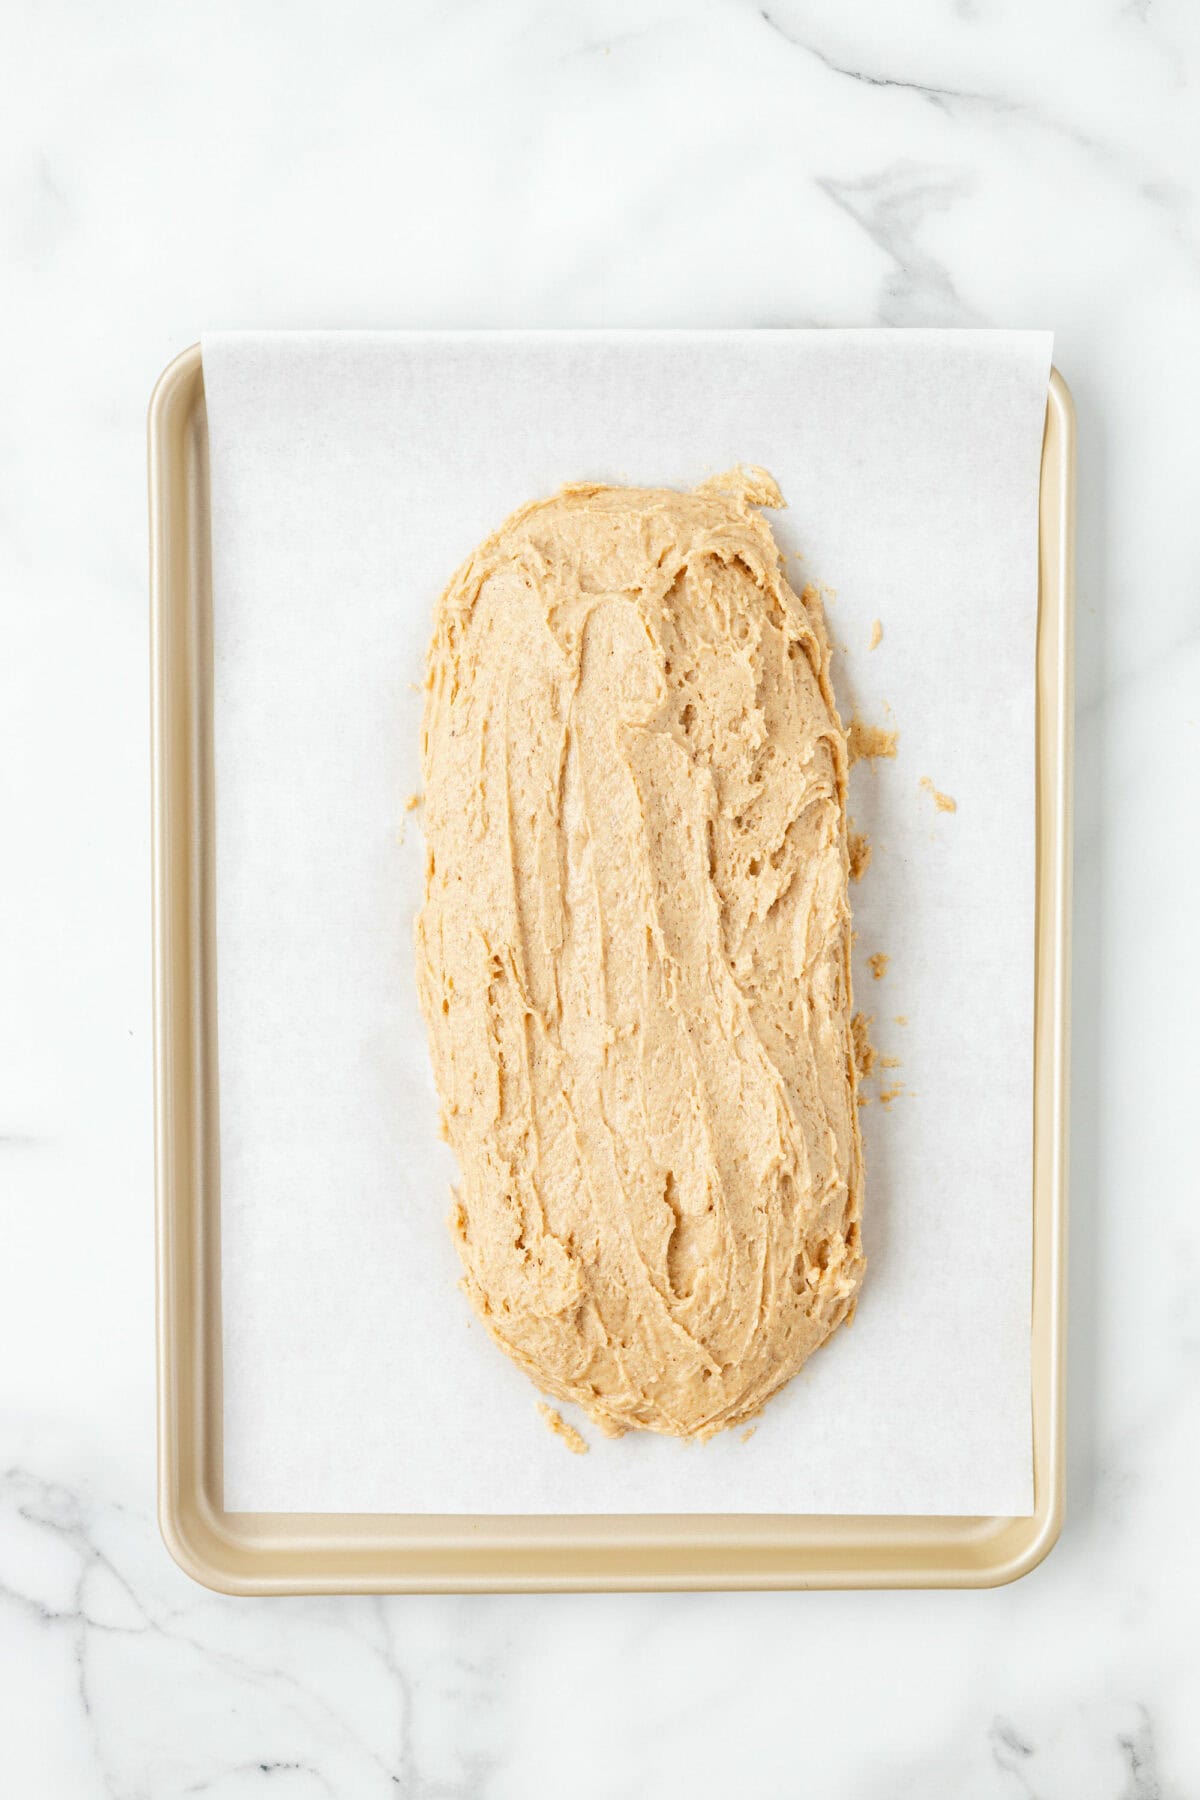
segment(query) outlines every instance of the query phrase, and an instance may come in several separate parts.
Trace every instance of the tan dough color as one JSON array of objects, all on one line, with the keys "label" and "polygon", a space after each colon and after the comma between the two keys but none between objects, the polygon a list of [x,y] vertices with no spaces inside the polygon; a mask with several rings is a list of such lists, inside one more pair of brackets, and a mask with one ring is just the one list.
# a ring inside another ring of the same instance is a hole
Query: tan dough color
[{"label": "tan dough color", "polygon": [[416,937],[418,979],[447,1133],[462,1174],[452,1222],[470,1298],[494,1337],[545,1393],[580,1404],[601,1428],[703,1436],[751,1418],[852,1311],[864,1266],[860,1242],[862,1174],[851,1028],[845,737],[833,700],[819,601],[793,593],[760,506],[784,504],[770,476],[738,469],[691,492],[574,486],[516,512],[458,571],[438,604],[428,663],[423,745],[428,870]]}]

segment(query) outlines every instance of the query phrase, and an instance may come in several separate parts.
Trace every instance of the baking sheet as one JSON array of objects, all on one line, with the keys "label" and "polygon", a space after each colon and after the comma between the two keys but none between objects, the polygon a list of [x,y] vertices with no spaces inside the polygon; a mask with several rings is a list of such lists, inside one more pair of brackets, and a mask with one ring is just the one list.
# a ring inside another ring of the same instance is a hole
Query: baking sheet
[{"label": "baking sheet", "polygon": [[[1051,348],[1046,333],[221,335],[204,341],[213,515],[217,914],[225,1392],[225,1505],[234,1510],[497,1512],[842,1512],[1028,1514],[1031,1509],[1029,1346],[1037,471]],[[734,1434],[698,1449],[636,1436],[572,1458],[537,1418],[533,1388],[492,1345],[456,1288],[458,1265],[444,1227],[454,1164],[435,1134],[436,1109],[413,987],[410,940],[422,866],[419,820],[403,808],[418,787],[419,670],[433,601],[458,559],[516,503],[575,478],[691,483],[737,459],[771,467],[792,504],[774,523],[800,578],[831,583],[842,709],[900,729],[898,758],[855,770],[851,806],[875,853],[855,900],[858,999],[906,1092],[866,1108],[868,1277],[858,1317],[768,1409],[748,1444]],[[956,796],[957,813],[938,813],[921,777]],[[861,963],[877,948],[893,959],[881,983]]]}]

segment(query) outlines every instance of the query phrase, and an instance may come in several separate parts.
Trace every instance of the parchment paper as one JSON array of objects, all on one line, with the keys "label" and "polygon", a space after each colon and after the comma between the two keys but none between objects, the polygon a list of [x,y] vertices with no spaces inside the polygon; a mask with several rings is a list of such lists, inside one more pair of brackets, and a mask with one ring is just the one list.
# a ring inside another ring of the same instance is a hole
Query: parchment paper
[{"label": "parchment paper", "polygon": [[[1030,1394],[1031,1158],[1037,485],[1051,343],[1045,333],[765,331],[726,333],[220,335],[204,340],[214,531],[215,732],[226,1504],[233,1510],[1028,1513],[1032,1505]],[[738,460],[769,467],[791,505],[773,520],[796,582],[828,583],[840,707],[900,731],[898,758],[855,768],[851,810],[874,846],[869,873],[855,889],[856,997],[902,1091],[885,1108],[878,1076],[867,1083],[865,1244],[870,1262],[857,1317],[768,1408],[748,1443],[730,1433],[698,1449],[640,1434],[610,1443],[575,1415],[593,1449],[571,1456],[535,1413],[536,1391],[491,1342],[457,1287],[459,1267],[444,1223],[456,1168],[436,1133],[436,1103],[414,988],[411,935],[422,870],[418,751],[423,656],[434,600],[460,559],[517,504],[575,479],[689,486]],[[957,812],[938,812],[923,776],[957,800]],[[864,958],[881,949],[892,961],[876,982]]]}]

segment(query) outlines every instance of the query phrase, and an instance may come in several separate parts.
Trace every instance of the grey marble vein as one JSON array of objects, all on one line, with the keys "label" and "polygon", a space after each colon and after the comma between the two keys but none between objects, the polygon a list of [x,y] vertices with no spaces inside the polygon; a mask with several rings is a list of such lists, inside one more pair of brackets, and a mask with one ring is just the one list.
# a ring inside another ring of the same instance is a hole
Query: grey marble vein
[{"label": "grey marble vein", "polygon": [[867,87],[911,93],[946,112],[979,110],[1055,136],[1073,146],[1147,202],[1167,225],[1173,239],[1190,260],[1194,272],[1200,275],[1200,248],[1195,227],[1196,195],[1195,184],[1174,180],[1129,147],[1118,147],[1107,137],[1086,130],[1029,99],[981,89],[922,82],[914,77],[888,74],[840,60],[782,18],[779,10],[758,8],[758,17],[779,37],[835,75]]},{"label": "grey marble vein", "polygon": [[871,87],[905,90],[918,95],[944,111],[949,101],[974,102],[1000,106],[1002,110],[1017,110],[1016,103],[997,102],[993,97],[980,92],[925,83],[912,79],[876,73],[841,62],[797,32],[772,11],[760,8],[760,16],[764,23],[788,43],[802,50],[832,73]]},{"label": "grey marble vein", "polygon": [[[5,1542],[4,1515],[64,1546],[73,1561],[69,1604],[41,1597],[33,1587],[10,1578],[0,1585],[0,1604],[16,1608],[40,1629],[67,1632],[75,1675],[75,1697],[105,1792],[130,1800],[144,1791],[122,1773],[119,1723],[107,1699],[106,1640],[140,1641],[137,1660],[147,1673],[166,1655],[184,1658],[185,1679],[215,1682],[240,1708],[257,1700],[313,1742],[314,1754],[284,1757],[274,1753],[230,1759],[217,1755],[212,1771],[180,1786],[179,1793],[208,1793],[233,1776],[303,1774],[333,1795],[347,1791],[330,1769],[350,1757],[362,1773],[356,1780],[381,1782],[412,1800],[480,1800],[487,1792],[496,1759],[483,1749],[468,1750],[453,1777],[422,1767],[416,1717],[419,1681],[397,1651],[398,1610],[387,1601],[249,1603],[240,1608],[270,1622],[269,1637],[277,1640],[278,1605],[303,1610],[307,1620],[339,1627],[366,1651],[365,1667],[389,1699],[397,1723],[393,1748],[381,1749],[355,1724],[349,1695],[334,1698],[334,1686],[302,1673],[279,1642],[281,1655],[222,1642],[211,1633],[229,1605],[193,1588],[161,1558],[130,1564],[123,1552],[108,1543],[122,1517],[117,1510],[22,1469],[10,1469],[0,1481],[0,1547]],[[100,1582],[108,1582],[131,1616],[125,1620],[107,1619]],[[490,1685],[495,1673],[488,1657],[465,1663],[473,1684]],[[125,1514],[118,1541],[141,1542],[148,1524]]]},{"label": "grey marble vein", "polygon": [[1118,1737],[1120,1748],[1128,1764],[1128,1780],[1121,1800],[1162,1800],[1162,1790],[1157,1771],[1153,1728],[1148,1710],[1141,1706],[1139,1719],[1133,1730]]},{"label": "grey marble vein", "polygon": [[970,193],[970,183],[961,175],[902,163],[860,180],[837,180],[828,176],[818,178],[817,186],[864,231],[895,268],[887,281],[879,310],[879,322],[886,325],[969,325],[981,323],[979,315],[965,302],[947,268],[920,245],[918,232],[930,214],[947,208]]}]

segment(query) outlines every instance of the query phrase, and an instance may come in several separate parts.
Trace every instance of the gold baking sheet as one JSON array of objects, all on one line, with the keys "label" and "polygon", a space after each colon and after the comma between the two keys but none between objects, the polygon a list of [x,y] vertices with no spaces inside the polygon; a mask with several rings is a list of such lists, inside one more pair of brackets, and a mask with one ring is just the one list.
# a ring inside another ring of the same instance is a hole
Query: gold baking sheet
[{"label": "gold baking sheet", "polygon": [[1072,685],[1074,414],[1069,392],[1057,371],[1051,374],[1041,472],[1037,668],[1037,869],[1033,1207],[1032,1398],[1035,1509],[1031,1517],[740,1515],[547,1516],[233,1513],[223,1511],[218,1133],[215,1046],[210,524],[205,399],[199,346],[176,358],[156,384],[149,411],[151,554],[154,966],[158,1315],[159,1513],[164,1540],[183,1569],[208,1586],[232,1593],[992,1586],[1023,1575],[1045,1556],[1060,1531],[1064,1499],[1064,1426],[1067,1066]]}]

